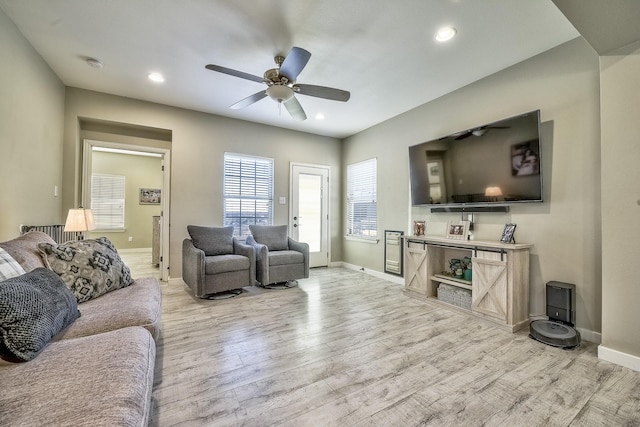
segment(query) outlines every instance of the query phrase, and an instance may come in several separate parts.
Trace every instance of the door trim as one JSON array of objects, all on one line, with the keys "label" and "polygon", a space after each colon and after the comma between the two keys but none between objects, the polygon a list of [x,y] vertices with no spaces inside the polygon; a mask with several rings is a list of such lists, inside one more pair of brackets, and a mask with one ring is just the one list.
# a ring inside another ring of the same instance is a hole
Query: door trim
[{"label": "door trim", "polygon": [[290,162],[289,187],[289,206],[288,219],[289,229],[292,229],[293,225],[293,178],[294,172],[293,174],[294,167],[307,167],[325,170],[327,174],[326,190],[323,196],[326,200],[327,212],[326,210],[327,220],[327,266],[331,265],[331,232],[332,228],[331,226],[332,216],[330,215],[331,209],[331,193],[330,189],[331,179],[331,168],[329,165],[325,165],[306,163]]},{"label": "door trim", "polygon": [[106,141],[89,139],[83,139],[81,201],[82,205],[88,206],[89,196],[87,189],[90,188],[92,164],[92,157],[91,155],[93,147],[110,148],[158,154],[162,155],[163,172],[162,195],[161,200],[162,220],[162,224],[160,236],[161,242],[161,253],[160,272],[162,281],[168,281],[169,277],[170,255],[169,235],[170,213],[170,167],[171,163],[170,158],[171,150],[167,149],[129,144],[118,143]]}]

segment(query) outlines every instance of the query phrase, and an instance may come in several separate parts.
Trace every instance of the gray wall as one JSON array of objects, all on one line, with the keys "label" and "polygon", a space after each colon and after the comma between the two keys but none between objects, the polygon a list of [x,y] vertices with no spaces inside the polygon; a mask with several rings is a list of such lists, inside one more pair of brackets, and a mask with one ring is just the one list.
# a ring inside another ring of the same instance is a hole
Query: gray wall
[{"label": "gray wall", "polygon": [[[340,158],[341,140],[288,130],[121,97],[74,88],[67,88],[65,109],[64,160],[64,181],[63,206],[77,205],[81,187],[81,141],[86,132],[82,130],[79,123],[100,121],[167,130],[171,131],[170,260],[170,277],[181,277],[181,242],[188,234],[186,228],[189,224],[220,226],[223,220],[223,156],[225,152],[230,152],[275,158],[275,197],[285,196],[289,201],[289,172],[290,162],[321,164],[331,167],[330,204],[332,261],[341,260],[340,214],[341,210],[340,191]],[[275,203],[274,208],[274,223],[279,224],[288,224],[289,206]]]},{"label": "gray wall", "polygon": [[20,223],[35,225],[59,223],[66,218],[61,211],[61,197],[54,196],[54,185],[62,192],[62,145],[65,86],[21,34],[1,9],[0,11],[0,241],[17,237]]},{"label": "gray wall", "polygon": [[[603,265],[602,294],[603,333],[602,346],[616,351],[630,354],[640,358],[640,341],[638,337],[640,289],[640,280],[635,268],[636,258],[639,254],[640,228],[636,223],[640,215],[640,143],[640,122],[638,115],[640,106],[640,41],[620,51],[601,57],[602,135],[602,261]],[[640,359],[636,359],[635,368],[640,370]]]},{"label": "gray wall", "polygon": [[[577,323],[580,329],[601,332],[600,166],[599,91],[598,55],[580,38],[567,43],[380,124],[345,140],[343,151],[343,166],[375,156],[378,160],[378,230],[395,229],[411,231],[411,222],[416,219],[427,220],[427,234],[444,236],[446,221],[460,219],[460,214],[430,214],[427,208],[411,208],[409,192],[408,147],[429,140],[536,109],[541,109],[542,130],[541,143],[545,202],[541,204],[514,206],[509,214],[476,214],[475,238],[479,239],[498,240],[505,222],[517,223],[516,237],[519,242],[534,243],[531,258],[530,311],[532,315],[545,315],[544,285],[551,279],[577,284]],[[383,243],[375,245],[346,240],[343,247],[343,260],[348,263],[383,272]]]}]

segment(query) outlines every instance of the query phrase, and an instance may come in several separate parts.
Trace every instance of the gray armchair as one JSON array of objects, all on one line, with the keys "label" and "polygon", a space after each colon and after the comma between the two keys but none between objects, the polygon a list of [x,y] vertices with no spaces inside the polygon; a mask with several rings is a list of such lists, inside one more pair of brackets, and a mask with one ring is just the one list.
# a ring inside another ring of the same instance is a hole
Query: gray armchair
[{"label": "gray armchair", "polygon": [[298,279],[309,277],[309,247],[307,243],[298,242],[288,237],[287,226],[268,226],[248,225],[252,235],[247,236],[246,243],[254,247],[256,254],[256,278],[262,287],[271,287],[275,284],[285,283],[285,286],[290,287]]},{"label": "gray armchair", "polygon": [[233,291],[237,294],[241,293],[241,288],[255,284],[256,274],[256,259],[254,247],[243,243],[233,236],[233,226],[227,227],[204,227],[189,225],[187,228],[191,238],[184,239],[182,249],[182,275],[185,282],[193,291],[195,295],[201,298],[215,298],[215,294],[227,291]]}]

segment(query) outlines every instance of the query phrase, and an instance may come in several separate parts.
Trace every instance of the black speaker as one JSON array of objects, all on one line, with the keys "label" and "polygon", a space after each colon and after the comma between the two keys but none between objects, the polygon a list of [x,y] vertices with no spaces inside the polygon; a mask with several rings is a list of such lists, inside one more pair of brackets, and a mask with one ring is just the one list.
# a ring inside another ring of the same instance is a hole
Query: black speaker
[{"label": "black speaker", "polygon": [[551,281],[546,284],[546,293],[547,315],[550,320],[556,320],[574,327],[575,321],[575,285],[556,281]]}]

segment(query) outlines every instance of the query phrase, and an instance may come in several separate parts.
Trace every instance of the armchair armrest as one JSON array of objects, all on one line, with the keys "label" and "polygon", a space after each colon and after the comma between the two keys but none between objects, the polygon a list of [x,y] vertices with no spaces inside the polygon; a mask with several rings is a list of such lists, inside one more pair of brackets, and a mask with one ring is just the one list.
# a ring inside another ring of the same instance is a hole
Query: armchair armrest
[{"label": "armchair armrest", "polygon": [[257,281],[264,285],[268,284],[269,277],[268,258],[268,249],[266,245],[256,242],[253,236],[249,235],[246,239],[246,244],[251,246],[255,249],[256,269],[256,277]]},{"label": "armchair armrest", "polygon": [[305,271],[305,278],[309,278],[309,247],[308,243],[296,241],[289,237],[288,238],[288,243],[290,250],[298,251],[302,253],[304,257]]},{"label": "armchair armrest", "polygon": [[234,254],[242,255],[248,257],[250,262],[250,274],[252,285],[256,280],[256,253],[255,249],[252,245],[246,244],[240,241],[237,237],[233,237]]},{"label": "armchair armrest", "polygon": [[198,296],[202,296],[204,291],[205,262],[204,261],[205,256],[203,251],[195,247],[191,239],[184,239],[182,247],[182,276],[183,280],[194,292]]}]

